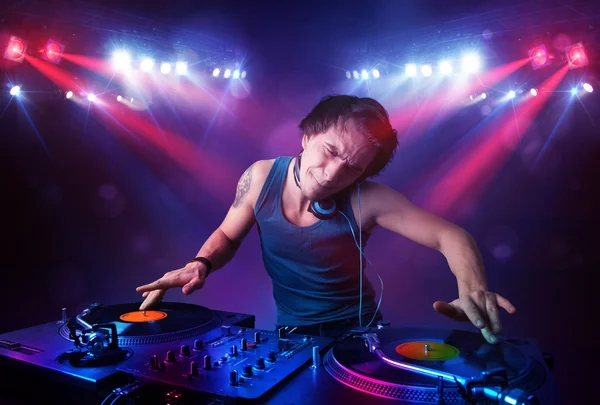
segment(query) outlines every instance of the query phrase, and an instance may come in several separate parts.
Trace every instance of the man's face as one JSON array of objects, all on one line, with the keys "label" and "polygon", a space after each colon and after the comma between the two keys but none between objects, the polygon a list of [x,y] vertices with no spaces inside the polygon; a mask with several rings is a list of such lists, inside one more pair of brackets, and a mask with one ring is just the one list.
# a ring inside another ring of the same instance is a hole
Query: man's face
[{"label": "man's face", "polygon": [[303,193],[310,200],[320,200],[333,195],[354,183],[365,171],[376,155],[376,148],[361,134],[357,130],[351,120],[346,125],[346,132],[337,126],[333,127],[326,132],[308,137],[304,135],[302,142],[304,150],[301,158],[300,177],[300,182]]}]

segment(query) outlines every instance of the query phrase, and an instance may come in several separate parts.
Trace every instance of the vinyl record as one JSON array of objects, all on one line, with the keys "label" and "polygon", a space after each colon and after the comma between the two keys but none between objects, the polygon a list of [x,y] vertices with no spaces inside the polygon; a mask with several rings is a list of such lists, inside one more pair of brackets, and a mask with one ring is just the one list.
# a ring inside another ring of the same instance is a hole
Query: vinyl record
[{"label": "vinyl record", "polygon": [[[465,378],[480,377],[482,371],[502,368],[506,370],[510,385],[518,386],[526,384],[528,389],[534,389],[540,386],[545,378],[544,370],[514,344],[504,341],[497,345],[488,344],[481,334],[469,331],[415,328],[386,328],[372,331],[378,335],[380,347],[387,357],[407,363],[458,375]],[[434,397],[437,379],[391,366],[369,351],[359,334],[341,340],[327,354],[325,361],[327,371],[337,380],[358,390],[370,392],[376,395],[398,399],[427,398]],[[445,388],[457,388],[455,383],[444,381]],[[456,391],[448,390],[448,400],[456,397]]]},{"label": "vinyl record", "polygon": [[128,346],[132,345],[160,343],[188,338],[207,332],[221,325],[221,318],[210,309],[200,306],[190,304],[162,302],[157,307],[147,311],[139,311],[140,303],[131,303],[102,306],[100,310],[81,318],[90,324],[112,323],[116,325],[120,345]]}]

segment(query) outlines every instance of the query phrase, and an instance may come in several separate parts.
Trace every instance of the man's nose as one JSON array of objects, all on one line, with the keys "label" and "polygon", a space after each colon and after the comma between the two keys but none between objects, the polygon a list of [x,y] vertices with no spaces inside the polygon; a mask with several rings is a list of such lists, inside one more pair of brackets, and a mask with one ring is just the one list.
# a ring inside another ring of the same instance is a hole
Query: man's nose
[{"label": "man's nose", "polygon": [[328,163],[325,169],[324,174],[325,179],[329,182],[333,182],[339,175],[344,166],[343,162],[336,159],[336,160],[333,161]]}]

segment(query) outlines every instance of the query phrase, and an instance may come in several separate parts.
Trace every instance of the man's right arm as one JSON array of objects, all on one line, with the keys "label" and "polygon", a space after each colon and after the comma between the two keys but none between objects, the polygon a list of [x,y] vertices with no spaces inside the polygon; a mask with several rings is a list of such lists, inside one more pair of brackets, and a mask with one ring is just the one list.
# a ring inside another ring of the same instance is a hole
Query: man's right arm
[{"label": "man's right arm", "polygon": [[197,256],[205,257],[211,261],[213,267],[213,271],[222,267],[232,259],[246,236],[252,228],[255,222],[254,211],[254,205],[262,188],[264,182],[263,169],[264,162],[257,162],[248,168],[240,178],[237,185],[235,199],[222,223],[205,242],[198,252]]},{"label": "man's right arm", "polygon": [[[269,161],[258,161],[247,169],[238,181],[235,199],[221,225],[213,232],[200,249],[197,255],[208,259],[211,263],[214,270],[221,268],[232,259],[244,239],[255,223],[254,207],[259,195],[270,167]],[[187,295],[201,288],[204,284],[208,270],[204,264],[194,261],[187,264],[182,268],[168,272],[161,278],[149,284],[137,287],[136,292],[142,292],[145,299],[140,308],[145,309],[160,301],[166,290],[173,287],[182,287],[182,292]]]}]

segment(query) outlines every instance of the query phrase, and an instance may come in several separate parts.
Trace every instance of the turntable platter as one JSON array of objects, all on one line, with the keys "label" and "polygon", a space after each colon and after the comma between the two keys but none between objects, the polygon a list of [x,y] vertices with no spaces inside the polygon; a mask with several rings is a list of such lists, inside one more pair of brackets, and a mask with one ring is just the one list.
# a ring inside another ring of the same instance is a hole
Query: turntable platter
[{"label": "turntable platter", "polygon": [[[190,338],[207,332],[219,326],[222,322],[221,318],[213,311],[201,306],[183,303],[163,302],[156,310],[139,311],[139,303],[132,303],[103,306],[100,310],[82,317],[82,319],[91,324],[114,323],[117,328],[119,346],[128,346],[144,344],[155,344]],[[61,335],[69,339],[69,330],[65,327],[61,327]]]},{"label": "turntable platter", "polygon": [[[543,367],[521,351],[517,345],[506,342],[496,345],[491,345],[479,334],[467,331],[411,328],[391,329],[385,328],[376,331],[381,348],[385,355],[395,360],[465,377],[479,377],[482,371],[490,370],[500,367],[506,370],[510,385],[524,389],[536,389],[543,383],[545,375]],[[324,361],[326,369],[333,377],[346,385],[375,395],[399,399],[427,400],[435,397],[437,380],[428,376],[415,373],[390,366],[369,351],[359,334],[342,340],[326,354]],[[445,382],[447,401],[457,400],[458,392],[454,383]]]}]

